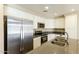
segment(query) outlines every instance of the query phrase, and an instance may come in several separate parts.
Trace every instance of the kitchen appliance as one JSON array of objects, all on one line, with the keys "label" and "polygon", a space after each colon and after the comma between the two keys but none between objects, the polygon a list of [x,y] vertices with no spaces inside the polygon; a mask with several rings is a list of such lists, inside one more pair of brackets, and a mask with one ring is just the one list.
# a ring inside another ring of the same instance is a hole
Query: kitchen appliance
[{"label": "kitchen appliance", "polygon": [[38,28],[43,28],[44,29],[45,28],[45,24],[43,23],[38,23]]},{"label": "kitchen appliance", "polygon": [[47,42],[47,35],[42,35],[41,38],[41,44],[42,44],[46,42]]},{"label": "kitchen appliance", "polygon": [[21,19],[7,16],[5,16],[4,19],[4,49],[5,53],[10,54],[17,54],[26,53],[33,49],[33,22],[29,20],[25,19]]}]

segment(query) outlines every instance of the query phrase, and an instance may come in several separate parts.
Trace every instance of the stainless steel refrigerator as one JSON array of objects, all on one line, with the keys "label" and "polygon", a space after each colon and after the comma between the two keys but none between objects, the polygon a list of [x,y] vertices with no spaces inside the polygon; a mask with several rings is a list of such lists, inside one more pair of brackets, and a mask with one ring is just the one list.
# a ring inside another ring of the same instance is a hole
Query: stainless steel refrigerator
[{"label": "stainless steel refrigerator", "polygon": [[26,19],[22,19],[11,17],[9,17],[5,16],[4,19],[4,49],[5,53],[10,54],[17,54],[26,53],[33,49],[33,21],[28,20]]}]

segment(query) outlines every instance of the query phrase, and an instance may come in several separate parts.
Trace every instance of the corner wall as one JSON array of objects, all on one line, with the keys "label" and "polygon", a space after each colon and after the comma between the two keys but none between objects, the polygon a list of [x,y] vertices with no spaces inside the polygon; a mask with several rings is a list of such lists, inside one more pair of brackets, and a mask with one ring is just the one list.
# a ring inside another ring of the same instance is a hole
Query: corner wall
[{"label": "corner wall", "polygon": [[4,25],[3,21],[4,9],[4,5],[2,4],[0,4],[0,54],[4,53]]}]

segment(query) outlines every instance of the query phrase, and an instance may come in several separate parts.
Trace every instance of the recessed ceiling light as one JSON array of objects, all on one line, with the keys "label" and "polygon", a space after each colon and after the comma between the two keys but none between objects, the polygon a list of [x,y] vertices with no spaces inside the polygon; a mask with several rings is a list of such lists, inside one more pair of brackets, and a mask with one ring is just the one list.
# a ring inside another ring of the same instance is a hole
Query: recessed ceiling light
[{"label": "recessed ceiling light", "polygon": [[71,11],[75,11],[75,9],[71,9]]},{"label": "recessed ceiling light", "polygon": [[48,6],[45,6],[43,12],[48,12]]},{"label": "recessed ceiling light", "polygon": [[45,6],[45,9],[48,10],[48,6]]}]

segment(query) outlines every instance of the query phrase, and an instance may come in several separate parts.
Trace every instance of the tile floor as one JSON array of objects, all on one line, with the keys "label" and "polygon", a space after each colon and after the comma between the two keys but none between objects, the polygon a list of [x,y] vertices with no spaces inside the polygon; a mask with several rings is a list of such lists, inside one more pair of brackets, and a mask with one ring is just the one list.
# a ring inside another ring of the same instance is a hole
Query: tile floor
[{"label": "tile floor", "polygon": [[70,45],[61,46],[54,44],[51,43],[51,41],[49,41],[43,44],[42,46],[35,49],[29,52],[28,54],[78,54],[79,52],[79,41],[76,39],[70,39],[68,40],[69,44]]}]

